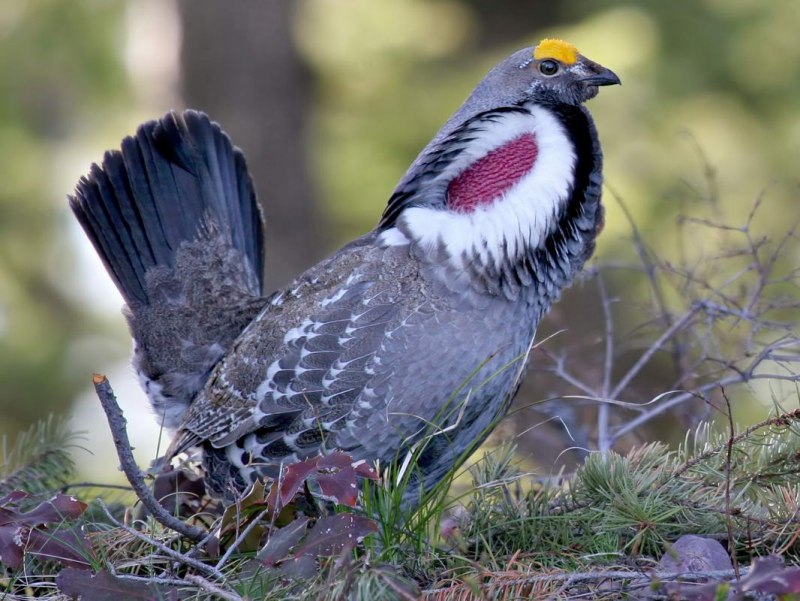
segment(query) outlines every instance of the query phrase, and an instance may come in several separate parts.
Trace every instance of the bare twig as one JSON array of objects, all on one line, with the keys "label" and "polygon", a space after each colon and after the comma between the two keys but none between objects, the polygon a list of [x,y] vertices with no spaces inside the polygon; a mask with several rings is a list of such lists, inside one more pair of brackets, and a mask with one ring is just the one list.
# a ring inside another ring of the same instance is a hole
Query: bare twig
[{"label": "bare twig", "polygon": [[173,516],[162,507],[144,480],[144,475],[134,460],[126,428],[127,423],[109,382],[105,375],[95,374],[93,378],[94,387],[107,418],[122,469],[136,494],[143,504],[158,522],[192,540],[199,541],[206,537],[207,532],[199,528],[192,526]]},{"label": "bare twig", "polygon": [[[731,468],[735,434],[735,430],[732,407],[729,399],[723,387],[721,393],[726,403],[728,420],[729,434],[726,446],[725,471],[725,513],[726,517],[725,522],[728,535],[729,547],[734,549],[735,545],[735,540],[732,522],[730,518],[731,512]],[[735,553],[731,553],[734,571],[737,579],[740,578],[738,561]]]},{"label": "bare twig", "polygon": [[567,370],[566,365],[567,357],[562,352],[558,355],[553,354],[549,349],[541,348],[540,353],[552,361],[553,366],[548,368],[539,368],[552,373],[568,384],[577,388],[589,397],[599,396],[595,388],[589,384],[585,383],[576,376]]},{"label": "bare twig", "polygon": [[130,486],[112,484],[88,482],[80,482],[76,483],[72,483],[66,484],[61,488],[61,492],[65,494],[70,490],[76,488],[97,488],[115,490],[119,490],[129,492],[133,490]]},{"label": "bare twig", "polygon": [[722,445],[717,446],[695,455],[669,474],[669,479],[675,479],[696,465],[727,448],[729,444],[735,445],[747,438],[755,432],[766,427],[777,426],[785,426],[790,423],[800,421],[800,408],[792,412],[782,414],[768,419],[753,425],[747,428]]},{"label": "bare twig", "polygon": [[[602,274],[597,273],[597,281],[602,303],[604,319],[604,337],[605,341],[603,379],[601,393],[604,398],[608,398],[610,394],[614,355],[614,326],[611,308],[613,300],[609,298]],[[607,403],[601,403],[598,408],[598,423],[597,444],[600,452],[605,453],[610,450],[609,423],[609,414],[610,408]]]},{"label": "bare twig", "polygon": [[[737,577],[733,569],[726,570],[715,570],[703,572],[682,573],[668,572],[639,572],[619,570],[601,570],[590,572],[537,574],[513,579],[503,579],[498,582],[504,587],[541,582],[565,583],[567,587],[576,585],[580,583],[601,582],[613,580],[620,580],[626,583],[625,590],[650,586],[655,582],[702,582],[714,579],[724,580]],[[425,596],[452,591],[452,588],[435,588],[423,590]],[[741,575],[746,575],[750,568],[746,567],[741,569]]]},{"label": "bare twig", "polygon": [[[632,245],[640,263],[635,266],[622,262],[600,265],[597,269],[604,336],[597,337],[595,358],[604,353],[601,369],[581,372],[570,349],[539,348],[539,354],[550,361],[539,362],[533,369],[549,373],[576,390],[579,395],[557,394],[558,399],[578,399],[597,404],[597,449],[605,452],[621,439],[658,417],[696,400],[702,403],[701,410],[687,416],[695,422],[718,408],[719,390],[761,381],[800,383],[800,338],[794,317],[799,309],[800,269],[794,267],[787,255],[797,249],[799,221],[791,223],[782,236],[766,236],[756,231],[756,215],[764,204],[759,195],[743,223],[732,224],[723,222],[723,205],[716,203],[715,183],[709,181],[707,190],[695,190],[711,209],[708,217],[692,215],[678,218],[678,261],[672,262],[649,247],[622,198],[610,190],[629,222]],[[637,308],[628,294],[625,306],[612,307],[613,290],[607,290],[603,272],[612,269],[638,272],[647,283],[647,297],[638,302],[639,307],[651,306],[646,316],[637,321],[631,309]],[[661,394],[651,394],[653,383],[642,377],[646,369],[664,375],[663,357],[671,357],[675,372],[667,383],[658,384]],[[630,342],[643,346],[616,383],[612,377],[619,367],[616,362]],[[639,413],[622,421],[612,419],[623,411]],[[620,323],[626,328],[625,340],[619,335]],[[642,390],[653,400],[642,404]],[[705,170],[706,177],[712,178],[712,170]]]},{"label": "bare twig", "polygon": [[693,307],[678,320],[672,323],[670,327],[665,330],[660,337],[653,342],[645,352],[641,355],[637,361],[626,373],[616,385],[609,396],[616,399],[621,393],[630,383],[632,379],[636,376],[658,351],[662,349],[665,343],[670,340],[683,328],[687,326],[698,310],[696,307]]},{"label": "bare twig", "polygon": [[177,551],[125,524],[116,519],[102,500],[97,500],[109,520],[117,527],[148,544],[158,549],[167,556],[204,574],[215,578],[224,581],[225,577],[220,571],[197,560],[189,557],[185,554]]},{"label": "bare twig", "polygon": [[224,590],[200,576],[195,574],[189,574],[185,576],[185,580],[196,585],[205,591],[214,595],[217,597],[226,601],[241,601],[244,599],[237,594]]},{"label": "bare twig", "polygon": [[112,565],[107,568],[113,576],[122,580],[150,584],[187,587],[193,585],[221,599],[228,601],[242,601],[243,598],[237,594],[226,591],[202,577],[196,574],[188,574],[183,578],[175,578],[152,576],[141,576],[130,574],[121,574],[116,571]]},{"label": "bare twig", "polygon": [[119,573],[114,567],[113,565],[108,565],[106,568],[110,574],[116,578],[123,580],[148,584],[175,586],[185,586],[188,584],[184,579],[176,578],[153,576],[140,576],[132,574]]},{"label": "bare twig", "polygon": [[236,550],[244,541],[250,532],[258,525],[262,518],[268,514],[270,510],[269,508],[263,510],[249,522],[245,528],[239,534],[234,542],[229,547],[217,563],[216,568],[221,569]]},{"label": "bare twig", "polygon": [[[631,229],[633,245],[640,262],[638,269],[643,271],[647,279],[656,313],[664,328],[671,327],[673,318],[667,307],[663,285],[657,276],[658,266],[657,262],[651,258],[651,254],[631,213],[620,194],[606,184],[613,198],[623,212]],[[677,369],[680,370],[682,355],[680,346],[676,341],[672,341],[673,345],[672,355]]]},{"label": "bare twig", "polygon": [[[766,346],[754,356],[745,369],[738,369],[729,361],[725,363],[726,371],[734,373],[699,386],[692,390],[677,395],[666,400],[661,404],[621,426],[615,431],[613,437],[615,441],[657,416],[678,405],[694,398],[701,398],[705,393],[718,388],[759,380],[784,380],[794,382],[800,381],[800,374],[756,373],[757,369],[767,360],[773,358],[773,351],[788,346],[794,346],[798,344],[794,338],[786,338]],[[712,361],[709,357],[705,361]]]}]

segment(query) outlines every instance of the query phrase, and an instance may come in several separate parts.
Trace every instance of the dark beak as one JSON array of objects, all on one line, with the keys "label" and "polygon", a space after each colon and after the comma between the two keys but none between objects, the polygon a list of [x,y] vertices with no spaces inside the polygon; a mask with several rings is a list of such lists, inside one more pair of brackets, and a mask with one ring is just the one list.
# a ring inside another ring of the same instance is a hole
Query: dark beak
[{"label": "dark beak", "polygon": [[596,73],[580,80],[585,84],[592,86],[600,86],[621,84],[621,81],[617,75],[611,70],[596,64],[592,65],[592,70]]}]

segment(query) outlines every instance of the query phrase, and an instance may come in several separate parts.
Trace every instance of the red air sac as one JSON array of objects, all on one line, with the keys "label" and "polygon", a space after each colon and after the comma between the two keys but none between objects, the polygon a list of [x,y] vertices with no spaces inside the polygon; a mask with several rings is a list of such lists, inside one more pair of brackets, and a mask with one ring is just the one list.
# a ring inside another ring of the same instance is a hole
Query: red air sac
[{"label": "red air sac", "polygon": [[538,152],[535,136],[531,133],[526,133],[513,139],[474,162],[450,182],[447,191],[447,201],[449,208],[461,212],[472,212],[478,207],[490,204],[515,184],[531,170],[537,158]]}]

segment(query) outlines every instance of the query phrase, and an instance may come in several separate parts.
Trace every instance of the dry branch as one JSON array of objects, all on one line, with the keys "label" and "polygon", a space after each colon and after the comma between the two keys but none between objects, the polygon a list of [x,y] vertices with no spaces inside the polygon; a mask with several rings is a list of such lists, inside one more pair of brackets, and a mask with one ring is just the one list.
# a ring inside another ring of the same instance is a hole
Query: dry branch
[{"label": "dry branch", "polygon": [[167,512],[156,499],[145,481],[144,475],[134,459],[126,428],[127,423],[108,380],[104,375],[94,374],[93,379],[94,387],[107,418],[122,469],[139,499],[156,520],[164,526],[196,542],[203,540],[209,534],[202,529],[189,525]]}]

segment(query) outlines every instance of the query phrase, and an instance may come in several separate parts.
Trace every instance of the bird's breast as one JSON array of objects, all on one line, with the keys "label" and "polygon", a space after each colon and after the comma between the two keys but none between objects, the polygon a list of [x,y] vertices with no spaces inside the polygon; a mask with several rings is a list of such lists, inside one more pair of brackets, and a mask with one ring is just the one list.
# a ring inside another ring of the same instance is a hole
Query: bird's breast
[{"label": "bird's breast", "polygon": [[469,166],[449,183],[447,190],[447,205],[452,210],[463,212],[470,212],[481,206],[490,204],[499,198],[531,170],[537,158],[539,150],[535,135],[527,132],[492,150]]}]

